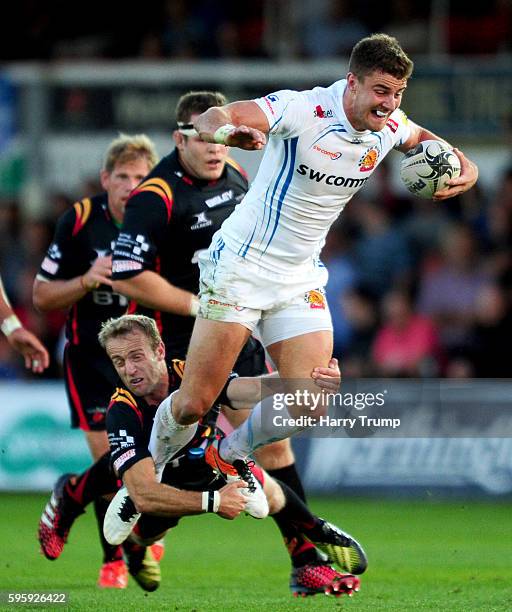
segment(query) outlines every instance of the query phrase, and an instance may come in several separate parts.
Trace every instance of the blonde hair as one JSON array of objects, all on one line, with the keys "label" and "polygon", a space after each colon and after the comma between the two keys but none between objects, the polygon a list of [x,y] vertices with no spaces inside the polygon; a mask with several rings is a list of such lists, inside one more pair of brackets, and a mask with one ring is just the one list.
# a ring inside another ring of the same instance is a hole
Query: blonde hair
[{"label": "blonde hair", "polygon": [[105,349],[108,341],[114,338],[126,335],[135,331],[140,330],[148,339],[152,349],[155,351],[162,341],[161,337],[156,324],[155,320],[144,315],[128,314],[115,318],[111,318],[104,322],[98,335],[98,339],[101,346]]},{"label": "blonde hair", "polygon": [[155,166],[158,161],[158,157],[155,146],[151,139],[144,134],[139,134],[131,136],[120,132],[118,137],[111,142],[106,152],[102,169],[110,173],[113,171],[116,164],[121,163],[121,164],[141,159],[145,159],[148,163],[150,171]]}]

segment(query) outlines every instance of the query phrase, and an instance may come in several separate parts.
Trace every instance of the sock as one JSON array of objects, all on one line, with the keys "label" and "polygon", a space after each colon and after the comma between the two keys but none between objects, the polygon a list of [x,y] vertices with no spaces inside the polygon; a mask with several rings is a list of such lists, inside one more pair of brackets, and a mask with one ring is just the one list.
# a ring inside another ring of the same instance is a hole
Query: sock
[{"label": "sock", "polygon": [[[288,424],[291,418],[287,410],[284,406],[277,412],[274,406],[274,396],[269,396],[256,404],[247,420],[222,440],[222,444],[219,450],[221,457],[226,461],[230,463],[237,459],[244,459],[256,449],[266,444],[287,438],[302,430],[306,427]],[[276,417],[280,417],[277,424],[273,422]]]},{"label": "sock", "polygon": [[305,539],[301,532],[315,527],[319,520],[311,513],[307,507],[294,491],[283,482],[278,482],[282,489],[285,496],[285,504],[283,508],[272,516],[283,536],[284,541],[290,557],[293,567],[300,567],[309,563],[322,562],[324,559],[323,555],[319,552],[313,544]]},{"label": "sock", "polygon": [[306,502],[306,495],[299,475],[296,468],[296,464],[292,463],[291,465],[285,467],[272,470],[266,470],[271,477],[284,483],[294,491],[302,501]]},{"label": "sock", "polygon": [[106,563],[114,561],[122,560],[122,550],[121,546],[114,546],[109,544],[104,537],[103,532],[103,523],[108,506],[110,502],[102,497],[99,497],[94,500],[94,508],[100,537],[100,541],[103,551],[103,562]]},{"label": "sock", "polygon": [[118,488],[118,480],[111,467],[110,457],[110,453],[106,452],[94,465],[81,474],[73,478],[66,484],[65,491],[72,500],[84,508],[92,501],[102,495],[109,493],[115,493]]},{"label": "sock", "polygon": [[158,480],[160,480],[164,467],[171,459],[175,455],[192,440],[197,430],[198,424],[182,425],[177,423],[172,413],[172,398],[177,391],[175,391],[160,404],[155,416],[149,444],[149,449],[152,455],[156,468]]}]

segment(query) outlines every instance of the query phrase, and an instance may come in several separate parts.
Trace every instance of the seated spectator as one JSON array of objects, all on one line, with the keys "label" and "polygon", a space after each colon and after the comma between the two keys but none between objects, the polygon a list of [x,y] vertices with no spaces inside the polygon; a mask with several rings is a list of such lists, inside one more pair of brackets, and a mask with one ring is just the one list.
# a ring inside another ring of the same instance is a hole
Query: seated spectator
[{"label": "seated spectator", "polygon": [[378,375],[394,377],[431,377],[439,374],[439,345],[437,332],[433,320],[423,315],[416,314],[413,309],[413,304],[408,292],[401,289],[395,289],[386,295],[383,301],[383,324],[377,332],[372,349],[372,356],[376,366]]}]

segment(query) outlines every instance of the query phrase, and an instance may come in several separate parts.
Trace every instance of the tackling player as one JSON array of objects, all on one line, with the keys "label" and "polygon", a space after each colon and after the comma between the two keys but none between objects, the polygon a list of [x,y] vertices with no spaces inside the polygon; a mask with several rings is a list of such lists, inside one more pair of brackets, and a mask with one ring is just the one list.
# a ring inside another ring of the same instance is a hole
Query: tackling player
[{"label": "tackling player", "polygon": [[[247,178],[241,167],[228,157],[229,148],[222,144],[208,143],[201,140],[192,125],[199,115],[212,106],[226,104],[225,96],[217,92],[189,92],[181,97],[176,108],[177,129],[172,133],[176,148],[159,163],[139,187],[134,191],[127,204],[125,218],[113,255],[113,277],[115,290],[129,297],[150,310],[138,308],[137,312],[150,314],[157,320],[168,355],[185,358],[198,306],[196,295],[199,290],[198,257],[210,244],[213,235],[241,201],[248,190]],[[254,454],[258,463],[272,475],[285,482],[305,501],[305,497],[289,441],[285,440],[261,449]],[[267,371],[264,350],[259,342],[249,337],[233,369],[242,376],[256,376]],[[247,416],[247,411],[229,412],[225,413],[233,426],[238,426]]]},{"label": "tackling player", "polygon": [[[96,339],[101,325],[107,318],[122,315],[127,309],[128,299],[113,291],[111,276],[111,253],[122,222],[126,203],[131,192],[156,163],[157,155],[152,141],[144,135],[121,135],[109,144],[100,176],[104,193],[77,202],[58,219],[54,238],[42,263],[34,284],[33,293],[34,304],[40,311],[69,308],[66,326],[66,344],[64,358],[64,377],[71,414],[71,427],[84,430],[91,454],[96,461],[109,449],[105,426],[105,414],[110,396],[118,381],[115,370]],[[101,528],[108,501],[98,497],[95,506],[104,555],[98,583],[101,587],[125,588],[127,581],[127,572],[120,547],[112,547],[104,540]]]},{"label": "tackling player", "polygon": [[[103,325],[100,339],[125,385],[113,396],[107,417],[113,464],[128,490],[130,498],[121,490],[112,505],[116,511],[105,520],[105,531],[111,541],[118,543],[124,540],[138,519],[134,538],[138,544],[149,544],[177,522],[176,517],[210,511],[216,512],[225,518],[233,518],[244,509],[246,500],[235,487],[243,486],[239,481],[226,485],[224,478],[218,476],[204,460],[204,449],[217,434],[216,423],[217,409],[213,409],[202,422],[200,431],[186,451],[165,467],[161,484],[156,480],[155,465],[148,449],[148,444],[154,416],[158,406],[168,393],[179,386],[184,363],[173,359],[169,368],[165,361],[165,349],[153,319],[138,315],[127,315]],[[278,525],[288,533],[293,524],[296,541],[289,549],[293,565],[291,587],[294,593],[307,595],[327,591],[339,594],[358,589],[358,579],[338,573],[320,556],[312,542],[323,549],[346,571],[361,573],[366,569],[366,558],[360,546],[354,539],[311,513],[290,488],[265,476],[265,490]],[[78,478],[64,477],[41,519],[39,535],[43,552],[51,559],[59,556],[74,518],[80,514],[97,490],[90,481],[101,477],[103,491],[116,486],[113,474],[108,481],[106,471],[96,465]],[[219,400],[230,403],[234,408],[248,408],[260,397],[261,389],[257,379],[235,377],[229,381]],[[151,590],[158,587],[157,570],[147,552],[143,567],[130,567],[130,571],[144,588]],[[328,388],[338,388],[339,372],[334,361],[331,368],[320,371],[320,383]],[[256,476],[263,480],[262,470],[254,468],[245,474],[247,486]],[[142,516],[138,521],[140,512],[169,518]],[[52,528],[47,527],[52,514],[54,518]]]}]

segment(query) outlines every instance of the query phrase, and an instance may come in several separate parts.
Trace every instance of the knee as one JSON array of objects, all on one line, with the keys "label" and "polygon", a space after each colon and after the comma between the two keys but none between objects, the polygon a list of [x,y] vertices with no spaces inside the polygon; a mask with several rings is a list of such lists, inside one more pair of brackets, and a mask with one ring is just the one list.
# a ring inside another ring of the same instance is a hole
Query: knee
[{"label": "knee", "polygon": [[201,395],[192,396],[179,392],[176,397],[172,407],[172,413],[175,420],[180,424],[188,424],[196,422],[204,416],[211,408],[213,401],[209,401],[209,399],[201,396]]}]

